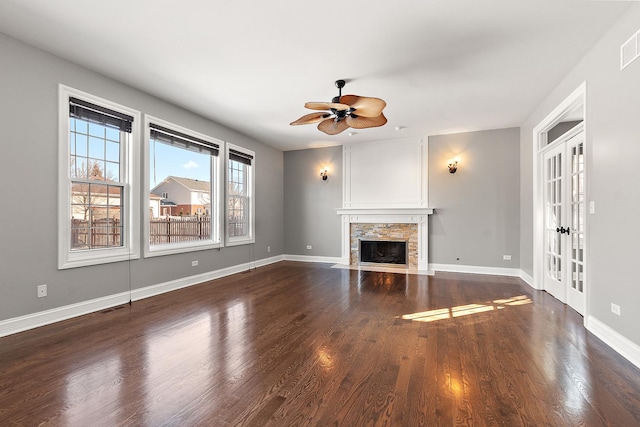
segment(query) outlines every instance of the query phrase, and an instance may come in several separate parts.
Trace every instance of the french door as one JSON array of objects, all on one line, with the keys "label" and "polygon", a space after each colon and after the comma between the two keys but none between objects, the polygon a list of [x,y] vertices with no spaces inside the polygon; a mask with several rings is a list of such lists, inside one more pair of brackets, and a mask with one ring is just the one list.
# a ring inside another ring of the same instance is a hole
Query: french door
[{"label": "french door", "polygon": [[583,315],[585,310],[585,235],[584,218],[585,214],[584,167],[584,132],[582,131],[570,138],[554,142],[543,155],[544,165],[544,269],[544,286],[545,290]]}]

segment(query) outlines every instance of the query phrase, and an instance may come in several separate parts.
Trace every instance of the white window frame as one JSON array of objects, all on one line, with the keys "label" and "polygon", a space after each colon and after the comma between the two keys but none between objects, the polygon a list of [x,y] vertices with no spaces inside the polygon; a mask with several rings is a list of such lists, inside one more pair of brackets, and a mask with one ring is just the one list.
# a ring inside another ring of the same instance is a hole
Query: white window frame
[{"label": "white window frame", "polygon": [[[59,103],[58,108],[59,117],[58,154],[58,269],[64,269],[109,263],[140,258],[140,240],[139,225],[140,217],[139,186],[135,177],[140,176],[138,143],[140,134],[141,113],[130,108],[67,86],[60,84],[58,92]],[[71,180],[69,172],[70,148],[70,143],[69,139],[70,131],[69,105],[71,96],[133,117],[132,132],[121,145],[121,180],[124,184],[123,207],[122,215],[123,227],[121,237],[123,246],[117,247],[80,250],[71,251]]]},{"label": "white window frame", "polygon": [[[225,149],[225,200],[224,205],[225,241],[227,246],[235,246],[255,243],[255,173],[256,159],[255,152],[227,142]],[[229,196],[228,192],[229,184],[229,150],[234,150],[249,155],[253,157],[251,166],[248,170],[248,176],[247,183],[249,187],[247,192],[247,196],[249,200],[249,213],[250,217],[248,223],[249,230],[247,236],[239,236],[229,237],[228,211],[229,207],[228,204]]]},{"label": "white window frame", "polygon": [[[222,181],[221,163],[225,152],[225,143],[222,141],[164,120],[145,114],[144,119],[144,159],[143,188],[144,197],[143,206],[144,216],[143,220],[144,228],[144,258],[211,249],[222,248],[221,226],[222,202],[220,197]],[[212,156],[210,176],[213,180],[211,187],[211,239],[203,241],[193,241],[151,246],[149,240],[150,202],[149,198],[150,178],[150,165],[149,161],[150,145],[150,123],[156,124],[166,128],[210,142],[219,146],[218,156]]]}]

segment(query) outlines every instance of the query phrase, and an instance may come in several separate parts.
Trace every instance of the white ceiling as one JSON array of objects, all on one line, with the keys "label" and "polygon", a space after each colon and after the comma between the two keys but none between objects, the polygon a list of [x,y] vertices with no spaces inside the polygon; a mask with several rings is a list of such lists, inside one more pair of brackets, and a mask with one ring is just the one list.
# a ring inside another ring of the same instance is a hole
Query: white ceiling
[{"label": "white ceiling", "polygon": [[[548,0],[355,0],[340,2],[309,2],[298,0],[181,0],[1,0],[0,5],[0,31],[188,109],[280,149],[290,150],[355,142],[519,126],[631,3],[622,1]],[[311,125],[292,127],[288,123],[309,112],[302,107],[306,101],[330,101],[337,93],[334,80],[347,79],[343,93],[379,97],[387,101],[385,113],[389,121],[384,127],[360,130],[354,135],[327,136]]]}]

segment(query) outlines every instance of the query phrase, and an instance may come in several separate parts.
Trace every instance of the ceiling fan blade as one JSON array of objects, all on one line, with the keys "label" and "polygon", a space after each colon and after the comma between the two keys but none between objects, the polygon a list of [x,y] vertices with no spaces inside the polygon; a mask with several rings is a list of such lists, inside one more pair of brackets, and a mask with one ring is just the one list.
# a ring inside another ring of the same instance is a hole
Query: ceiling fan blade
[{"label": "ceiling fan blade", "polygon": [[348,110],[351,106],[344,104],[340,103],[318,102],[305,102],[305,108],[316,110],[329,110],[333,109],[338,110]]},{"label": "ceiling fan blade", "polygon": [[361,117],[378,117],[382,112],[386,105],[386,102],[382,99],[370,97],[363,97],[355,95],[345,95],[340,97],[340,103],[347,104],[354,109],[356,114]]},{"label": "ceiling fan blade", "polygon": [[295,121],[290,123],[290,125],[298,125],[311,124],[319,122],[327,118],[331,115],[329,112],[318,112],[314,113],[306,114]]},{"label": "ceiling fan blade", "polygon": [[329,135],[336,135],[350,127],[345,120],[334,121],[336,119],[326,119],[319,124],[318,127],[319,130]]},{"label": "ceiling fan blade", "polygon": [[358,117],[347,116],[345,120],[347,125],[355,129],[361,129],[381,126],[387,123],[386,117],[382,113],[376,117],[364,117],[356,116]]}]

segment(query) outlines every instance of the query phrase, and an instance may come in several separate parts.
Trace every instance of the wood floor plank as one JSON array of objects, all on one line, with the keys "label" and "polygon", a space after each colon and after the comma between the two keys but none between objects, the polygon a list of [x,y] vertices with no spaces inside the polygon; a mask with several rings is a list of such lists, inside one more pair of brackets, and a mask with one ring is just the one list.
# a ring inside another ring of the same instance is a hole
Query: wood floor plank
[{"label": "wood floor plank", "polygon": [[0,339],[0,426],[49,426],[101,425],[116,426],[377,426],[504,426],[537,425],[562,426],[640,426],[640,371],[584,329],[582,317],[544,292],[533,290],[517,278],[440,273],[434,277],[337,269],[327,265],[285,261],[242,273]]}]

